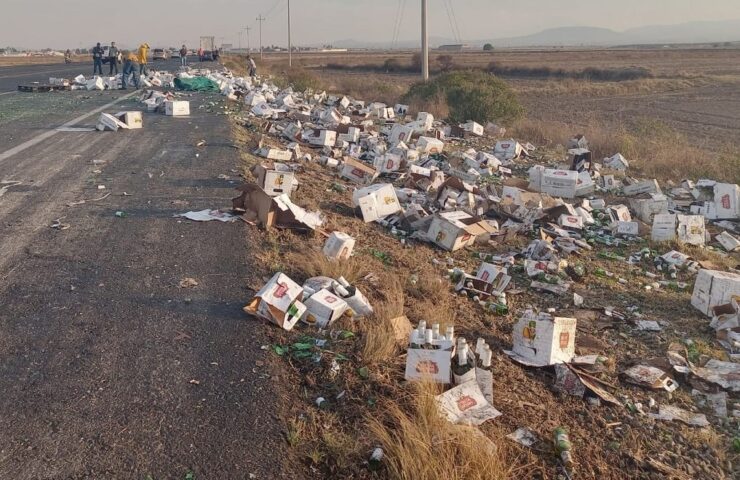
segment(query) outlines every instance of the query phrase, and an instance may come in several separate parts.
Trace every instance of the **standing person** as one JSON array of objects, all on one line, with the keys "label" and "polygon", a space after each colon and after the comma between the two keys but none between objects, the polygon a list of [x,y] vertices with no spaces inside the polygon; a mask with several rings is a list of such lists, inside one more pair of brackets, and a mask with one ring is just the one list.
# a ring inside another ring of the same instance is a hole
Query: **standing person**
[{"label": "standing person", "polygon": [[201,62],[203,61],[204,51],[204,50],[201,46],[198,50],[198,55],[200,63]]},{"label": "standing person", "polygon": [[102,62],[104,51],[99,41],[96,46],[92,50],[92,56],[94,63],[94,71],[93,75],[98,74],[102,76],[103,75],[102,71],[102,67],[103,63]]},{"label": "standing person", "polygon": [[220,55],[220,51],[218,47],[217,47],[215,48],[214,48],[212,56],[213,56],[213,61],[218,62]]},{"label": "standing person", "polygon": [[109,69],[109,76],[113,75],[114,69],[116,76],[118,73],[118,56],[119,52],[116,46],[115,42],[111,42],[108,53],[108,58],[110,66]]},{"label": "standing person", "polygon": [[133,82],[136,89],[139,89],[139,74],[137,70],[137,63],[139,59],[138,55],[132,52],[124,51],[123,54],[122,85],[122,89],[127,89],[127,80],[129,75],[133,75]]},{"label": "standing person", "polygon": [[181,64],[183,67],[187,66],[187,55],[188,51],[186,47],[187,46],[183,44],[180,50]]},{"label": "standing person", "polygon": [[146,42],[141,44],[138,50],[139,74],[148,75],[148,71],[147,67],[148,61],[149,46]]},{"label": "standing person", "polygon": [[255,62],[251,55],[247,55],[247,69],[250,77],[253,78],[257,76],[257,67]]}]

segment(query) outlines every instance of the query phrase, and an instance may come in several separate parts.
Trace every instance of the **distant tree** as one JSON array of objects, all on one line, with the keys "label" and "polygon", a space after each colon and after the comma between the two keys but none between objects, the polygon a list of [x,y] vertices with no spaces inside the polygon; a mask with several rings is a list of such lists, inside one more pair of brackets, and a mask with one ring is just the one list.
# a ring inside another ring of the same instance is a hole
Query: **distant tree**
[{"label": "distant tree", "polygon": [[483,46],[483,51],[492,51],[494,50],[494,46],[490,43],[488,43]]},{"label": "distant tree", "polygon": [[450,55],[439,55],[436,59],[441,71],[446,72],[451,71],[454,67],[454,58]]},{"label": "distant tree", "polygon": [[385,71],[390,73],[400,71],[401,69],[401,65],[398,59],[394,58],[387,58],[383,64],[383,68]]},{"label": "distant tree", "polygon": [[417,52],[413,54],[411,61],[411,68],[415,71],[421,71],[422,65],[422,56],[420,52]]}]

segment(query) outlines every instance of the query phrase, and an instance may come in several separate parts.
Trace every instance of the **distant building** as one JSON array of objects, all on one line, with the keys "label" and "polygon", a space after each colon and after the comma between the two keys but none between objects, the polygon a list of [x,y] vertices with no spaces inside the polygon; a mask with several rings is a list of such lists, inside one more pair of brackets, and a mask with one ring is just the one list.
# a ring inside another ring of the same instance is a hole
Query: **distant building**
[{"label": "distant building", "polygon": [[233,44],[229,43],[225,43],[221,45],[221,49],[225,51],[229,51],[233,50]]},{"label": "distant building", "polygon": [[470,49],[470,46],[466,44],[452,44],[450,45],[442,45],[437,48],[437,50],[441,51],[454,52],[462,52],[462,51]]}]

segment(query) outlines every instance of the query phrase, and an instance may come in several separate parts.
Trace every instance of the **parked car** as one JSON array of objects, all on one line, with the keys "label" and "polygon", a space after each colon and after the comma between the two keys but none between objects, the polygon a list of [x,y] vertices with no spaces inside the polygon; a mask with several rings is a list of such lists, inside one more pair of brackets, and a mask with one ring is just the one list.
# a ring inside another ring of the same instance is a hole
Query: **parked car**
[{"label": "parked car", "polygon": [[168,56],[167,52],[163,49],[154,49],[153,52],[152,57],[153,61],[162,60],[167,60]]},{"label": "parked car", "polygon": [[179,50],[173,49],[172,48],[169,52],[169,57],[172,59],[178,59],[180,58],[180,54]]}]

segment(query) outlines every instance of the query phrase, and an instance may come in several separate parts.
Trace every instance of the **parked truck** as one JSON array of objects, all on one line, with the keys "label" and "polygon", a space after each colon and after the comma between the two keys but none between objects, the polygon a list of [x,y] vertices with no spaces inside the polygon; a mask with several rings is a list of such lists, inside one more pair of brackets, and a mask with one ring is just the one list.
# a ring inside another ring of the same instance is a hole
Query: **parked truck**
[{"label": "parked truck", "polygon": [[209,60],[213,60],[213,52],[215,48],[215,36],[200,36],[200,47],[203,53],[199,61]]}]

